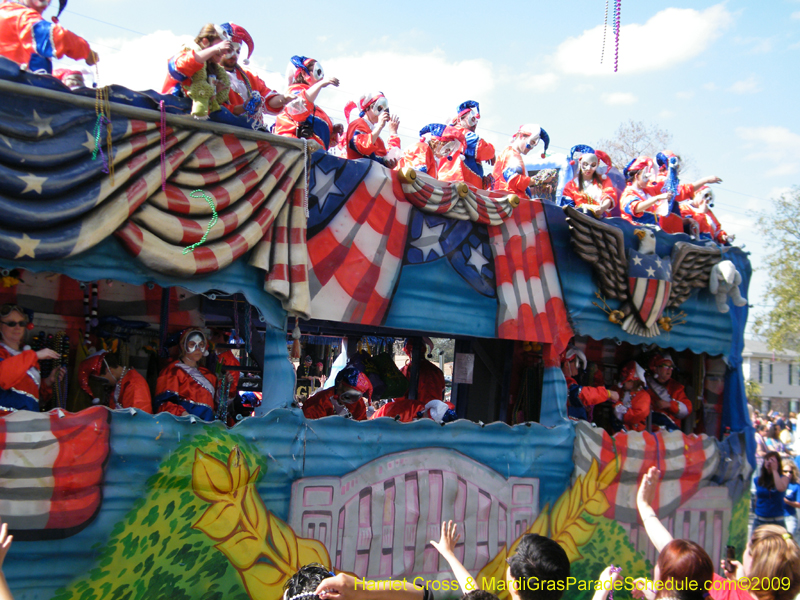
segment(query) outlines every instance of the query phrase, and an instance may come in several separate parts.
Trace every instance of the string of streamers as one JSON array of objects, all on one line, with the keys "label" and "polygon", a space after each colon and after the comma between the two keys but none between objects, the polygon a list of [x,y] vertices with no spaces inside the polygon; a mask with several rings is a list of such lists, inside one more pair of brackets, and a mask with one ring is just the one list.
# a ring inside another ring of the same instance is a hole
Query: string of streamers
[{"label": "string of streamers", "polygon": [[604,53],[606,45],[606,37],[608,25],[608,14],[609,2],[610,1],[606,0],[605,5],[605,9],[603,31],[603,40],[601,50],[601,58],[600,63],[603,64],[604,58]]},{"label": "string of streamers", "polygon": [[621,0],[615,0],[614,18],[615,40],[615,53],[614,70],[615,74],[618,70],[620,28],[621,10]]},{"label": "string of streamers", "polygon": [[166,115],[164,102],[163,100],[159,102],[160,110],[160,143],[161,165],[161,171],[162,191],[166,194],[166,159],[165,155],[166,151]]},{"label": "string of streamers", "polygon": [[[623,569],[621,567],[617,567],[612,564],[610,566],[609,572],[610,570],[610,575],[612,575],[616,573],[620,573]],[[612,584],[608,597],[609,600],[613,600],[613,588],[614,586]]]},{"label": "string of streamers", "polygon": [[233,310],[234,330],[231,337],[237,337],[241,335],[241,331],[239,325],[238,299],[236,294],[234,294],[233,299]]},{"label": "string of streamers", "polygon": [[303,206],[306,219],[309,217],[309,193],[308,189],[309,185],[308,166],[308,143],[306,138],[301,138],[303,143],[304,174],[305,187],[304,188],[304,201]]},{"label": "string of streamers", "polygon": [[[114,182],[114,176],[113,143],[112,136],[113,126],[111,120],[111,114],[109,92],[109,88],[105,86],[101,87],[98,85],[99,77],[99,70],[95,64],[95,104],[96,120],[93,133],[95,141],[94,148],[92,154],[92,160],[96,160],[99,153],[103,163],[102,171],[110,175],[111,186],[113,186]],[[106,129],[106,153],[103,152],[101,145],[101,138],[103,127]]]},{"label": "string of streamers", "polygon": [[201,239],[197,242],[185,248],[182,253],[185,255],[193,251],[198,247],[202,245],[206,240],[210,231],[217,222],[218,220],[218,216],[213,199],[200,189],[192,191],[189,197],[194,198],[198,198],[203,197],[212,209],[212,217],[209,222],[205,232]]},{"label": "string of streamers", "polygon": [[231,372],[221,371],[221,383],[218,389],[218,402],[217,419],[227,424],[228,403],[230,387],[230,380],[229,373]]},{"label": "string of streamers", "polygon": [[252,306],[247,303],[247,307],[245,311],[245,334],[244,338],[245,342],[245,348],[249,359],[252,352]]},{"label": "string of streamers", "polygon": [[84,294],[83,298],[84,316],[85,321],[84,342],[85,347],[88,348],[90,345],[90,339],[91,323],[89,309],[89,289],[90,289],[88,284],[82,284]]}]

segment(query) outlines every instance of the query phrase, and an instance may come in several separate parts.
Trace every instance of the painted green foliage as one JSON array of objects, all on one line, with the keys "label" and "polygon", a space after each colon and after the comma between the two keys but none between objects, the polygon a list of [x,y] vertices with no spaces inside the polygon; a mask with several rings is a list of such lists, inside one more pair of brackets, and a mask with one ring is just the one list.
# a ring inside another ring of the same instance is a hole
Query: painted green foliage
[{"label": "painted green foliage", "polygon": [[[592,538],[580,549],[584,558],[571,563],[571,575],[579,582],[583,581],[585,586],[592,584],[609,564],[622,567],[621,577],[645,577],[652,578],[653,565],[646,559],[630,544],[626,530],[618,523],[605,517],[593,517],[586,515],[586,520],[597,525]],[[577,583],[569,592],[569,600],[588,600],[593,596],[594,590],[579,590]],[[632,597],[630,591],[622,590],[614,592],[614,600]]]},{"label": "painted green foliage", "polygon": [[149,479],[145,496],[137,501],[125,518],[116,525],[94,568],[56,593],[54,600],[131,600],[141,598],[169,598],[173,600],[201,599],[206,600],[248,600],[247,593],[236,570],[222,553],[214,547],[216,542],[192,526],[208,507],[207,503],[196,496],[192,489],[192,466],[197,448],[225,463],[232,448],[237,444],[265,474],[267,465],[243,437],[210,428],[186,441],[162,463],[158,473]]},{"label": "painted green foliage", "polygon": [[735,547],[737,551],[737,556],[741,557],[747,543],[747,533],[750,502],[750,496],[749,489],[746,489],[733,506],[728,540],[727,544]]}]

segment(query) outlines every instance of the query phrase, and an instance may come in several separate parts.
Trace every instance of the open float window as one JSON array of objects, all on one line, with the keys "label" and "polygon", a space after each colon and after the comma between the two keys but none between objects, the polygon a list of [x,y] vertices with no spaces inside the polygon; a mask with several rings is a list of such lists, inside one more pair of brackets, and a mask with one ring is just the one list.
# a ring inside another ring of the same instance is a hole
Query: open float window
[{"label": "open float window", "polygon": [[[158,411],[154,403],[159,372],[178,357],[180,334],[190,328],[200,328],[206,339],[208,354],[197,364],[222,380],[225,373],[236,374],[236,386],[228,385],[229,402],[225,407],[215,400],[214,416],[231,425],[251,414],[261,400],[263,377],[264,330],[258,310],[247,303],[241,294],[227,295],[215,290],[200,295],[180,287],[163,288],[151,283],[138,285],[107,279],[82,283],[59,273],[16,271],[6,275],[0,288],[0,304],[18,305],[30,323],[18,350],[52,348],[61,357],[40,362],[41,379],[46,380],[55,371],[57,376],[39,402],[39,410],[63,409],[73,412],[98,404],[114,408],[127,408],[119,396],[118,380],[132,370],[142,377],[149,401],[140,400],[131,407]],[[100,352],[106,353],[90,368],[80,369],[86,360]],[[223,364],[218,356],[228,351],[238,364]]]}]

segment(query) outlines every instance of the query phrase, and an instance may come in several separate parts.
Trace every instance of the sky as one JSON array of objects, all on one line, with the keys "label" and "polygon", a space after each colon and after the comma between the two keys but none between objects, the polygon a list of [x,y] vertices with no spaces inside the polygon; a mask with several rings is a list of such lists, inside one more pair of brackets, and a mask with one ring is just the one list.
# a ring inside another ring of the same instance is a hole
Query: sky
[{"label": "sky", "polygon": [[[768,250],[756,225],[759,214],[771,212],[771,200],[800,182],[800,113],[798,109],[800,46],[800,0],[751,0],[660,2],[622,0],[617,73],[613,72],[616,40],[605,22],[606,0],[502,1],[498,6],[466,0],[456,3],[435,0],[382,3],[306,0],[302,3],[123,0],[70,0],[60,24],[87,39],[100,56],[99,84],[115,83],[134,89],[162,88],[168,59],[207,22],[232,22],[247,28],[256,44],[250,65],[270,87],[283,91],[288,60],[294,54],[316,58],[342,85],[324,89],[317,101],[335,121],[344,122],[343,105],[370,91],[382,90],[400,120],[403,146],[412,144],[423,124],[451,119],[459,103],[469,99],[480,101],[481,117],[477,131],[500,151],[522,123],[538,123],[549,132],[552,152],[565,152],[579,142],[603,149],[596,142],[613,137],[621,123],[634,119],[670,132],[673,139],[671,150],[689,159],[692,169],[680,176],[685,183],[707,175],[718,175],[724,181],[715,187],[715,213],[724,227],[751,255],[754,273],[750,289],[751,315],[767,310],[771,301],[763,294],[769,275],[761,266]],[[58,66],[78,66],[66,58]]]}]

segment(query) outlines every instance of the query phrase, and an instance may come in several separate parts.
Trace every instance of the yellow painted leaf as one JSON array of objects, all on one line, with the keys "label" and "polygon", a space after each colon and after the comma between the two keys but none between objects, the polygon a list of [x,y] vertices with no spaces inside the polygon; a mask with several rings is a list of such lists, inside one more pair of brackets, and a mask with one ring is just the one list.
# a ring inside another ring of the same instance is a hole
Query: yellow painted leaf
[{"label": "yellow painted leaf", "polygon": [[263,563],[259,563],[254,565],[249,569],[241,573],[249,598],[255,598],[272,599],[281,598],[283,591],[283,584],[291,575],[282,572],[274,566]]},{"label": "yellow painted leaf", "polygon": [[219,541],[231,535],[238,525],[241,518],[241,514],[235,504],[231,502],[221,501],[213,503],[193,526],[193,528],[198,529],[213,539]]},{"label": "yellow painted leaf", "polygon": [[570,522],[576,518],[583,512],[582,507],[582,485],[576,485],[568,490],[569,498],[569,506],[565,526]]},{"label": "yellow painted leaf", "polygon": [[232,483],[232,489],[235,490],[247,484],[250,476],[248,463],[246,458],[241,452],[237,444],[231,451],[228,458],[227,465],[229,471],[231,475]]},{"label": "yellow painted leaf", "polygon": [[597,479],[598,475],[597,462],[593,460],[592,467],[584,478],[583,495],[584,501],[593,497],[597,491],[598,486]]},{"label": "yellow painted leaf", "polygon": [[567,489],[559,498],[556,502],[551,513],[551,527],[554,535],[557,535],[563,528],[566,522],[567,514],[569,506],[569,489]]},{"label": "yellow painted leaf", "polygon": [[258,466],[250,475],[248,482],[249,483],[254,483],[257,481],[260,474],[260,466]]},{"label": "yellow painted leaf", "polygon": [[565,550],[565,551],[570,562],[578,560],[582,557],[573,539],[568,533],[564,532],[554,540]]},{"label": "yellow painted leaf", "polygon": [[615,479],[618,473],[617,459],[612,459],[606,466],[601,473],[598,479],[598,486],[601,490],[605,490]]},{"label": "yellow painted leaf", "polygon": [[598,464],[596,459],[592,459],[592,463],[589,470],[586,474],[585,478],[588,479],[596,480],[598,476]]},{"label": "yellow painted leaf", "polygon": [[[509,554],[504,546],[480,571],[476,580],[479,582],[484,579],[488,581],[504,581],[507,567],[506,559]],[[502,598],[498,590],[494,590],[499,599]]]},{"label": "yellow painted leaf", "polygon": [[285,562],[293,567],[297,565],[297,567],[302,566],[297,564],[297,538],[292,529],[287,524],[270,512],[268,513],[269,519],[269,536],[268,540],[270,544],[281,558]]},{"label": "yellow painted leaf", "polygon": [[585,506],[585,511],[594,516],[601,516],[608,510],[610,506],[603,492],[598,491],[593,498],[588,501]]},{"label": "yellow painted leaf", "polygon": [[[546,505],[533,524],[526,533],[535,533],[544,536],[548,536],[549,532],[549,507]],[[514,546],[514,551],[516,551],[516,546]]]},{"label": "yellow painted leaf", "polygon": [[579,547],[587,543],[591,538],[598,524],[591,524],[582,518],[577,518],[569,527],[568,531],[578,547]]},{"label": "yellow painted leaf", "polygon": [[331,561],[327,550],[323,544],[318,540],[306,538],[297,538],[298,558],[298,564],[302,566],[311,563],[317,563],[321,564],[327,568],[331,569]]},{"label": "yellow painted leaf", "polygon": [[226,497],[231,492],[232,486],[231,477],[226,465],[215,458],[196,449],[192,472],[192,486],[196,495],[208,502],[231,499]]},{"label": "yellow painted leaf", "polygon": [[242,492],[241,505],[244,517],[250,526],[250,529],[256,533],[260,539],[266,539],[269,531],[269,520],[266,508],[254,484],[248,484]]},{"label": "yellow painted leaf", "polygon": [[241,571],[249,568],[254,565],[265,548],[262,540],[260,540],[247,531],[240,531],[224,541],[217,544],[215,547],[225,555],[234,567]]}]

